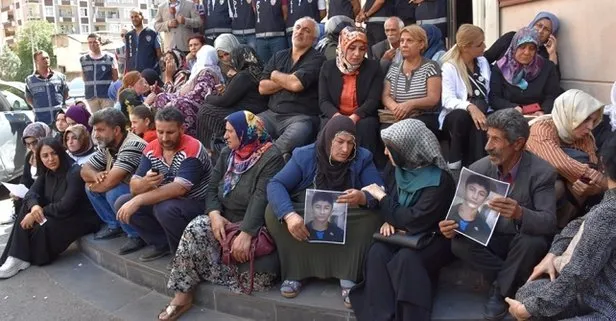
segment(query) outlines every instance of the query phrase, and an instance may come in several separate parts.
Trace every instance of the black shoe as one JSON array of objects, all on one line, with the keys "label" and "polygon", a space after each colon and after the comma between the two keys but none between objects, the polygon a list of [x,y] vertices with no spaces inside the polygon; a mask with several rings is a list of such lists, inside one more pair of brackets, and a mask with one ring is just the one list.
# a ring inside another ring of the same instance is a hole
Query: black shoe
[{"label": "black shoe", "polygon": [[102,240],[111,239],[119,237],[124,233],[120,227],[113,228],[108,225],[106,225],[94,234],[94,239],[97,240]]},{"label": "black shoe", "polygon": [[131,253],[132,253],[141,249],[147,245],[140,237],[129,237],[127,241],[119,250],[118,254],[121,255],[125,255]]},{"label": "black shoe", "polygon": [[508,311],[508,306],[500,292],[500,288],[496,282],[491,286],[490,295],[484,307],[484,319],[492,321],[498,321],[503,319],[507,315]]},{"label": "black shoe", "polygon": [[159,249],[154,248],[140,256],[139,259],[142,262],[147,262],[155,260],[166,256],[170,254],[170,251],[168,247],[167,248]]}]

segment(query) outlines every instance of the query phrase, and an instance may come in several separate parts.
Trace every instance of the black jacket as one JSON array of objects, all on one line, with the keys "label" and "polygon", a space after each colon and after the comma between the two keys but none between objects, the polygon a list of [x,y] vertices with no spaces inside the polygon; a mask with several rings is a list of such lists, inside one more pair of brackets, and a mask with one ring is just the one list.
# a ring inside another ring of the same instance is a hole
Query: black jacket
[{"label": "black jacket", "polygon": [[323,238],[321,239],[317,237],[317,232],[312,226],[312,221],[307,224],[307,228],[310,234],[309,240],[314,241],[321,241],[340,242],[344,242],[344,231],[335,224],[330,222],[327,229],[324,232]]},{"label": "black jacket", "polygon": [[258,88],[258,83],[246,70],[242,70],[235,75],[230,81],[226,87],[225,92],[221,95],[208,95],[205,100],[205,102],[218,107],[228,108],[231,110],[244,110],[248,110],[255,114],[259,113],[267,109],[267,105],[268,97],[260,95]]},{"label": "black jacket", "polygon": [[[384,76],[380,69],[378,62],[373,60],[365,59],[359,69],[359,73],[357,77],[357,102],[359,106],[355,113],[361,118],[372,116],[376,117],[378,108],[381,106],[381,99]],[[340,98],[343,86],[343,75],[336,65],[335,60],[329,60],[324,63],[321,69],[319,80],[319,104],[322,114],[329,118],[333,117],[335,113],[339,112]]]}]

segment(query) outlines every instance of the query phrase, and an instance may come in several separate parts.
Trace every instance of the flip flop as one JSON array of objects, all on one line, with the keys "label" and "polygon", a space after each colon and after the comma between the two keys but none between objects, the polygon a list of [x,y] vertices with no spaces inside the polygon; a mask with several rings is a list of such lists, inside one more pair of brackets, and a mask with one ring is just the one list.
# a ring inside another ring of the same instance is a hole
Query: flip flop
[{"label": "flip flop", "polygon": [[178,320],[178,318],[192,307],[192,303],[188,303],[190,304],[180,305],[174,305],[170,304],[164,309],[159,313],[158,318],[159,321],[174,321]]}]

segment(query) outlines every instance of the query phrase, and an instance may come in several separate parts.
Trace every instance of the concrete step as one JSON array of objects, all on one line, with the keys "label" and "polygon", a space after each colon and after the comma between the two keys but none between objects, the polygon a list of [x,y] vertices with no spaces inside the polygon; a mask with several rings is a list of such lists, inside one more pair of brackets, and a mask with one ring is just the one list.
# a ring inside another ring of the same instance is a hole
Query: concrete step
[{"label": "concrete step", "polygon": [[[300,295],[293,299],[283,298],[276,287],[266,292],[256,292],[249,296],[233,293],[224,287],[201,282],[196,291],[196,304],[203,308],[227,314],[259,321],[293,321],[316,320],[346,321],[355,320],[353,312],[345,308],[342,301],[338,284],[335,280],[314,280],[305,285]],[[449,320],[468,321],[483,320],[482,313],[488,286],[479,273],[460,262],[456,262],[442,270],[433,311],[433,320]],[[168,276],[166,267],[171,257],[145,263],[139,261],[140,252],[122,256],[117,255],[117,251],[126,240],[122,238],[103,241],[93,240],[91,235],[83,238],[79,241],[79,246],[84,254],[103,267],[128,280],[169,296],[174,295],[167,290],[166,284]]]}]

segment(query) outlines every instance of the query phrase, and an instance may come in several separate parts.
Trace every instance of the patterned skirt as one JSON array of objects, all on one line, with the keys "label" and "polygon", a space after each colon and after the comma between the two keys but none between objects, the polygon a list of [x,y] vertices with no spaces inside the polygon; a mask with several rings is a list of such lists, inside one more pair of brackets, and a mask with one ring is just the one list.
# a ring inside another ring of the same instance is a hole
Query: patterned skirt
[{"label": "patterned skirt", "polygon": [[[232,292],[241,293],[241,288],[238,282],[238,269],[235,265],[231,266],[224,265],[221,260],[221,246],[214,236],[208,215],[199,215],[191,221],[184,231],[175,256],[172,262],[172,268],[167,286],[171,291],[187,293],[202,281],[206,281],[214,284],[228,286]],[[254,291],[263,291],[269,289],[276,280],[277,276],[270,273],[255,272],[254,279]],[[250,276],[248,272],[239,273],[239,279],[246,288],[249,284]]]}]

